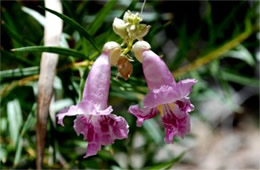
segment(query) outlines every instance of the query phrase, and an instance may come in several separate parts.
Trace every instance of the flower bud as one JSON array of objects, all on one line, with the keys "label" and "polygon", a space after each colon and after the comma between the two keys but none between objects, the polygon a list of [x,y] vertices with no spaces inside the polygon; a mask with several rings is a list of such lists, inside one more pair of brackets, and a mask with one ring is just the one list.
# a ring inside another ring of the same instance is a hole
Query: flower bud
[{"label": "flower bud", "polygon": [[132,51],[134,52],[135,56],[136,57],[138,61],[142,62],[142,52],[145,50],[149,50],[151,47],[149,43],[145,41],[140,41],[136,42],[133,46]]},{"label": "flower bud", "polygon": [[118,18],[115,18],[113,22],[113,31],[122,38],[125,39],[127,37],[127,33],[126,29],[127,23],[126,23],[122,20]]},{"label": "flower bud", "polygon": [[111,41],[112,42],[108,42],[104,45],[103,50],[104,52],[108,52],[110,57],[110,61],[111,65],[116,65],[119,58],[120,57],[121,49],[120,45],[118,43]]},{"label": "flower bud", "polygon": [[126,11],[123,17],[123,20],[126,22],[128,22],[128,19],[131,14],[132,13],[128,10],[129,11]]},{"label": "flower bud", "polygon": [[151,27],[150,25],[140,24],[138,28],[138,32],[136,37],[138,40],[142,40],[143,37],[146,36],[149,31]]}]

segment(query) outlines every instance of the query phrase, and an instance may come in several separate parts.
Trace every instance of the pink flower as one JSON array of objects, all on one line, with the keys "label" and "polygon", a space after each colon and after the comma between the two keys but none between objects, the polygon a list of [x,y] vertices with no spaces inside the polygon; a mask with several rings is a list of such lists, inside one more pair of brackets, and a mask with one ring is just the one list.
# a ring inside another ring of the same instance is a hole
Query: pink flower
[{"label": "pink flower", "polygon": [[145,120],[155,117],[158,113],[162,113],[161,114],[162,121],[165,127],[165,137],[164,139],[165,143],[172,143],[174,135],[179,136],[183,138],[185,134],[189,133],[190,129],[190,125],[189,112],[193,110],[194,107],[191,103],[188,96],[192,90],[192,86],[197,82],[193,79],[188,79],[180,81],[177,84],[168,68],[162,59],[152,51],[150,50],[150,46],[147,42],[143,41],[139,41],[133,46],[133,50],[137,59],[142,62],[143,70],[148,87],[150,92],[148,93],[143,102],[143,108],[141,108],[137,105],[130,106],[129,111],[132,114],[137,117],[137,126],[141,126]]},{"label": "pink flower", "polygon": [[110,57],[113,56],[120,46],[114,42],[106,43],[103,49],[103,53],[99,56],[92,66],[85,84],[82,101],[78,105],[72,106],[63,110],[57,115],[58,123],[64,126],[63,122],[64,116],[73,116],[77,115],[77,117],[74,121],[74,129],[78,135],[82,134],[84,137],[84,139],[88,141],[88,145],[86,154],[84,158],[94,155],[101,149],[101,145],[108,145],[114,143],[114,139],[122,139],[127,138],[128,134],[128,125],[126,121],[123,117],[117,116],[110,113],[113,111],[112,107],[107,105],[110,83],[110,71],[111,73]]}]

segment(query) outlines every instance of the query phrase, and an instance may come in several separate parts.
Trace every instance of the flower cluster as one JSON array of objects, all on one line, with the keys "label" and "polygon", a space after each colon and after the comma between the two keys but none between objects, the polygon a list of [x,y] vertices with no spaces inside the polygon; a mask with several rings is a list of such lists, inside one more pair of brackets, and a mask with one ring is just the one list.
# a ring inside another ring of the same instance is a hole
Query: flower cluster
[{"label": "flower cluster", "polygon": [[113,28],[114,32],[120,36],[120,37],[126,41],[133,41],[137,39],[138,40],[142,40],[143,37],[148,33],[151,26],[149,25],[144,24],[140,24],[140,23],[142,20],[142,19],[139,15],[139,13],[134,14],[129,11],[127,11],[124,15],[123,20],[118,18],[115,18],[113,24]]},{"label": "flower cluster", "polygon": [[[112,113],[113,109],[107,104],[108,100],[110,81],[111,66],[117,66],[120,74],[126,81],[129,78],[133,70],[129,57],[127,53],[132,50],[137,60],[142,63],[143,71],[149,90],[149,92],[144,99],[142,109],[137,105],[129,106],[129,112],[137,117],[137,126],[141,126],[145,120],[153,118],[160,113],[165,129],[165,143],[172,143],[174,135],[184,137],[190,130],[190,124],[189,113],[193,110],[194,106],[190,103],[189,95],[196,80],[192,79],[188,79],[176,82],[164,61],[156,54],[152,51],[148,42],[141,40],[148,32],[151,27],[144,24],[139,24],[142,20],[138,13],[134,14],[127,10],[124,16],[123,20],[115,18],[113,25],[114,31],[125,41],[121,46],[127,45],[125,49],[115,42],[109,42],[104,45],[102,54],[95,61],[90,71],[85,84],[82,101],[78,104],[62,110],[57,116],[59,124],[63,125],[63,120],[65,116],[77,116],[74,122],[74,129],[79,136],[81,133],[88,142],[87,152],[85,157],[96,155],[101,146],[112,144],[117,139],[125,139],[128,135],[128,125],[125,119]],[[138,40],[133,46],[134,40]]]}]

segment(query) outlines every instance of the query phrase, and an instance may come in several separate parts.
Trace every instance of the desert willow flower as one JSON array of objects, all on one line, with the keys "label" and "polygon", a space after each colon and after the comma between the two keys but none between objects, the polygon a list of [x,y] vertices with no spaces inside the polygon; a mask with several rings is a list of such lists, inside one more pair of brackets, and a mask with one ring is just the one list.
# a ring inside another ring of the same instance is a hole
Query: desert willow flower
[{"label": "desert willow flower", "polygon": [[88,75],[85,85],[82,101],[76,105],[69,108],[64,109],[57,115],[58,123],[64,126],[63,122],[64,116],[78,116],[74,121],[74,129],[78,135],[82,134],[84,137],[84,139],[88,141],[87,151],[85,157],[96,155],[99,150],[101,149],[101,145],[108,145],[114,143],[114,139],[122,139],[127,138],[128,134],[128,125],[126,121],[123,117],[117,116],[111,113],[113,110],[111,106],[108,106],[108,98],[110,83],[111,67],[111,63],[115,64],[120,54],[120,45],[114,42],[109,42],[104,45],[102,54],[97,58],[92,67]]},{"label": "desert willow flower", "polygon": [[188,79],[180,81],[177,84],[167,66],[161,58],[156,54],[150,50],[150,44],[144,41],[139,41],[134,44],[133,49],[132,49],[136,57],[142,64],[144,74],[149,90],[149,92],[144,99],[143,104],[143,108],[141,108],[137,105],[130,106],[129,111],[132,114],[137,117],[137,125],[141,126],[145,120],[155,117],[159,113],[161,113],[161,118],[165,128],[165,137],[164,139],[165,143],[172,143],[174,135],[182,137],[190,131],[190,123],[189,112],[193,110],[194,107],[191,103],[188,96],[192,90],[192,86],[197,82],[193,79]]}]

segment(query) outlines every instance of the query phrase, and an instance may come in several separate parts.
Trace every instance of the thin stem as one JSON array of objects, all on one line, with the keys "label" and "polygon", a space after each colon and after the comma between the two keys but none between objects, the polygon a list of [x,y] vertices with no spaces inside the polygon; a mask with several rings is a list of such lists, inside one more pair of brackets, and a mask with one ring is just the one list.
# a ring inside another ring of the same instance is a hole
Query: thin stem
[{"label": "thin stem", "polygon": [[144,0],[142,5],[140,15],[142,15],[143,11],[146,1],[147,0]]}]

